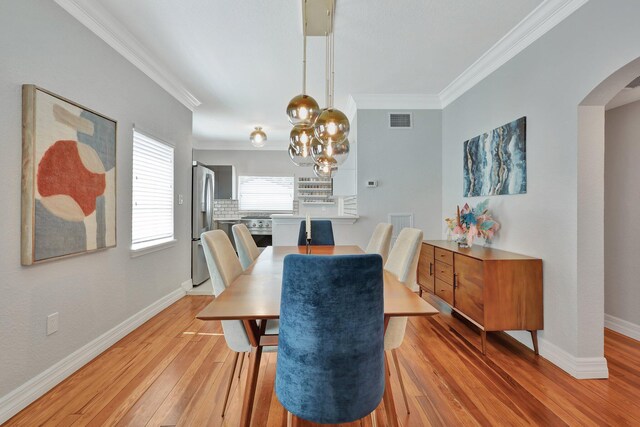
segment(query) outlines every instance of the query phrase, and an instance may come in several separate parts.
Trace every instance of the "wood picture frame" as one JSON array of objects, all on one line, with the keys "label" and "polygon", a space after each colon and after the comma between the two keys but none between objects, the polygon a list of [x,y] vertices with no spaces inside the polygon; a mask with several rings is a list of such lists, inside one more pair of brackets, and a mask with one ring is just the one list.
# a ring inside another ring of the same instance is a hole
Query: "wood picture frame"
[{"label": "wood picture frame", "polygon": [[23,113],[22,124],[23,131],[22,174],[21,265],[29,265],[75,255],[88,253],[116,246],[116,201],[117,121],[32,84],[24,84],[22,88]]}]

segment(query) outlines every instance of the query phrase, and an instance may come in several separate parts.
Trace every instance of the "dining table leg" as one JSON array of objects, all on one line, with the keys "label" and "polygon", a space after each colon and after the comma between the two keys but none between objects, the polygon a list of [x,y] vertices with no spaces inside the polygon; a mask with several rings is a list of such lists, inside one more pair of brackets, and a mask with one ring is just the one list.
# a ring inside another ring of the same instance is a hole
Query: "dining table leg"
[{"label": "dining table leg", "polygon": [[266,327],[266,321],[262,321],[259,328],[255,321],[248,320],[243,321],[251,346],[251,352],[250,356],[245,390],[242,407],[240,426],[245,427],[250,427],[252,413],[256,389],[263,346],[260,345],[260,336],[263,335]]},{"label": "dining table leg", "polygon": [[[393,398],[391,386],[391,376],[390,367],[386,350],[384,353],[385,375],[385,385],[383,397],[384,406],[387,419],[387,425],[391,427],[399,427],[395,404]],[[386,333],[387,328],[390,321],[390,316],[384,315],[384,332]]]},{"label": "dining table leg", "polygon": [[386,352],[384,357],[385,365],[385,387],[383,397],[384,404],[387,420],[387,426],[398,427],[398,423],[397,414],[393,397],[391,387],[391,379],[389,373],[389,363]]},{"label": "dining table leg", "polygon": [[240,425],[244,427],[250,427],[251,418],[255,395],[258,377],[262,351],[263,350],[262,346],[251,347],[251,355],[249,361],[245,391],[243,401]]}]

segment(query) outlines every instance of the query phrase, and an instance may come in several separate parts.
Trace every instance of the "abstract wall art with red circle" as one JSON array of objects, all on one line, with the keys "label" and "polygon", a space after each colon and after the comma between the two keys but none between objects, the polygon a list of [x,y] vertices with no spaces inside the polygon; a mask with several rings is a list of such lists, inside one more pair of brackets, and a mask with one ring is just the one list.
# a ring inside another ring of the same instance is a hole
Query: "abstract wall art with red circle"
[{"label": "abstract wall art with red circle", "polygon": [[22,265],[28,265],[39,262],[116,246],[116,133],[117,125],[115,121],[33,85],[23,85],[23,162],[22,185]]}]

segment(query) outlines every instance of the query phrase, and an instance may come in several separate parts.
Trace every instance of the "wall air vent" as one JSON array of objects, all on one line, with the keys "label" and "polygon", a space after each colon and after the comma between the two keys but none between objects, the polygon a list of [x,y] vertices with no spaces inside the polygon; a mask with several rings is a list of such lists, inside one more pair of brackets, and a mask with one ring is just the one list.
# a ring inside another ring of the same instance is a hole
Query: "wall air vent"
[{"label": "wall air vent", "polygon": [[638,77],[630,83],[627,87],[628,88],[634,89],[640,86],[640,77]]},{"label": "wall air vent", "polygon": [[407,129],[412,127],[412,117],[411,113],[389,113],[389,128],[396,129]]}]

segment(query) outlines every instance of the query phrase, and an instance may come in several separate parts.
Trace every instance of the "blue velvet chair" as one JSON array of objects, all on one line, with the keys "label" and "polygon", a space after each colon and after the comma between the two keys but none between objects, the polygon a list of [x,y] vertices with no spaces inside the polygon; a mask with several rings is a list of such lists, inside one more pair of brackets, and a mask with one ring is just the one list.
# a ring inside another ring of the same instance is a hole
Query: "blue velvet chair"
[{"label": "blue velvet chair", "polygon": [[385,387],[384,348],[384,310],[382,257],[377,254],[333,256],[295,255],[287,255],[284,260],[275,391],[280,402],[290,413],[308,421],[335,424],[355,421],[373,413],[381,401]]},{"label": "blue velvet chair", "polygon": [[[335,244],[331,220],[311,220],[311,245],[316,246],[334,246]],[[302,221],[300,225],[298,241],[298,246],[306,246],[306,221]]]}]

